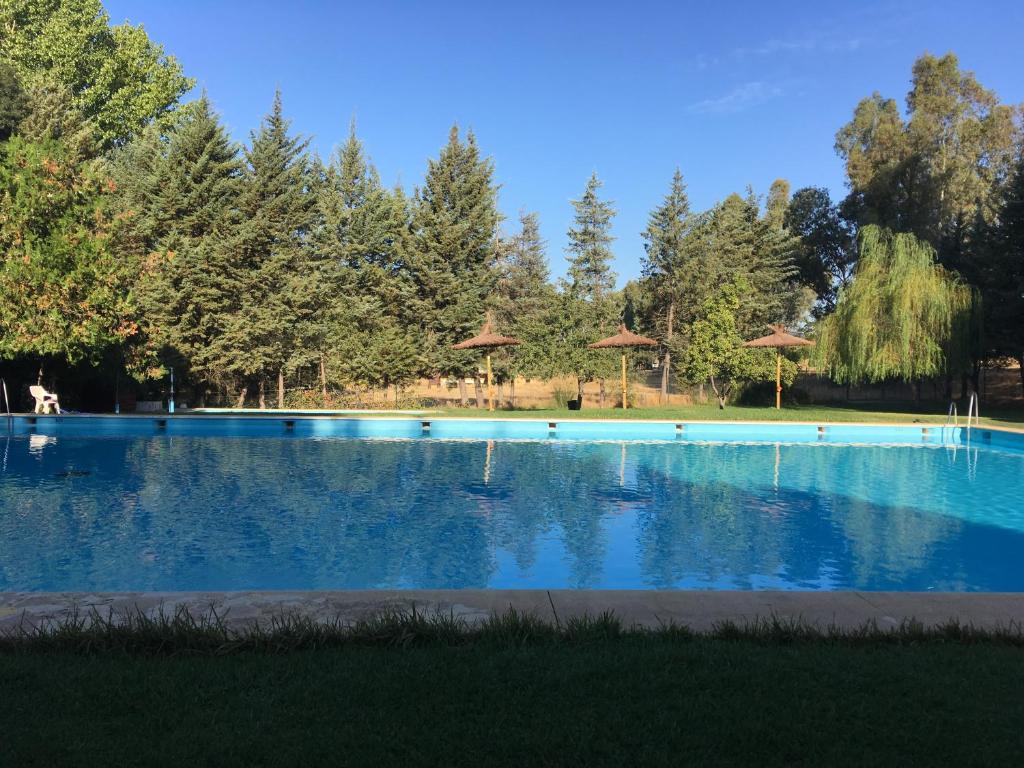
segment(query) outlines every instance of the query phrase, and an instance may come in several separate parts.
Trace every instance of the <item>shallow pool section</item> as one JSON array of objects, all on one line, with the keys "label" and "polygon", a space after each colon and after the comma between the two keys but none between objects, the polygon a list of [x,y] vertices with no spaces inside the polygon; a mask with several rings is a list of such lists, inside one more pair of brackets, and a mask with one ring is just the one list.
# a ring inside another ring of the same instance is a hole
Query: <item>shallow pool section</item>
[{"label": "shallow pool section", "polygon": [[426,588],[578,588],[1024,591],[1024,441],[1009,433],[975,429],[970,443],[958,431],[919,427],[891,428],[796,425],[735,425],[545,422],[368,419],[364,420],[171,418],[112,419],[21,417],[11,435],[0,437],[0,590],[57,591]]}]

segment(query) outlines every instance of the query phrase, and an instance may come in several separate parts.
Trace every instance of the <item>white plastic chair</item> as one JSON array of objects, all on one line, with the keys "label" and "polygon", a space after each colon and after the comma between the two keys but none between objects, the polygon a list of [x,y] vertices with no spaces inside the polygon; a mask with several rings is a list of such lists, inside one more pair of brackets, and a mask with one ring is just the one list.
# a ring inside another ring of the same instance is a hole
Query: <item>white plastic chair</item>
[{"label": "white plastic chair", "polygon": [[34,398],[36,402],[34,413],[42,413],[46,414],[51,413],[51,409],[55,409],[57,414],[61,413],[58,397],[56,394],[49,393],[41,386],[36,385],[29,388],[30,393]]}]

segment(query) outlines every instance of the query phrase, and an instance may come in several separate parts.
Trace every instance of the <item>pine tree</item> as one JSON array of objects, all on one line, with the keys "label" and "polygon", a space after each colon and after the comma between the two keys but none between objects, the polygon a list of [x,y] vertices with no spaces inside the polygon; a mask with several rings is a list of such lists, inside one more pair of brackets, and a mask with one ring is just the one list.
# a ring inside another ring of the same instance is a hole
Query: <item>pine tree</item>
[{"label": "pine tree", "polygon": [[485,300],[494,285],[495,240],[498,218],[492,161],[481,157],[472,131],[463,143],[454,125],[438,159],[430,161],[424,185],[417,196],[414,215],[415,244],[409,260],[416,293],[411,315],[415,319],[425,347],[427,371],[463,375],[472,370],[477,357],[472,353],[453,351],[450,346],[474,333],[481,324],[485,309]]},{"label": "pine tree", "polygon": [[672,352],[677,345],[676,330],[680,321],[684,322],[694,313],[683,308],[686,303],[694,304],[691,296],[693,263],[689,239],[691,216],[686,187],[680,170],[676,168],[669,192],[660,206],[651,212],[647,227],[642,234],[645,252],[642,268],[650,298],[649,313],[653,315],[651,324],[663,347],[661,393],[663,401],[667,397],[670,380]]},{"label": "pine tree", "polygon": [[270,110],[245,153],[246,165],[239,202],[241,222],[229,247],[237,254],[243,301],[230,329],[224,336],[224,346],[236,355],[231,367],[238,374],[256,379],[261,407],[265,407],[265,390],[268,379],[277,374],[277,407],[284,407],[285,372],[311,363],[315,352],[303,337],[308,317],[314,311],[317,292],[317,277],[305,242],[313,220],[312,196],[307,192],[310,184],[306,138],[289,135],[289,122],[284,118],[279,91]]},{"label": "pine tree", "polygon": [[1020,367],[1021,382],[1024,387],[1024,155],[1022,153],[1010,182],[1001,196],[995,223],[984,231],[985,245],[982,266],[977,269],[984,306],[986,335],[992,356],[1009,357],[1015,359]]},{"label": "pine tree", "polygon": [[595,173],[589,179],[583,195],[580,199],[571,201],[575,210],[574,225],[568,232],[570,243],[567,248],[569,264],[568,273],[568,290],[575,296],[598,303],[614,290],[616,277],[610,265],[613,256],[610,245],[614,238],[611,234],[611,223],[615,213],[611,203],[601,200],[597,194],[603,185]]},{"label": "pine tree", "polygon": [[602,184],[595,173],[590,178],[581,199],[572,201],[575,212],[574,225],[568,232],[570,242],[567,250],[569,265],[551,325],[554,330],[551,352],[553,373],[574,375],[577,381],[577,397],[582,406],[584,384],[590,381],[614,377],[616,372],[613,355],[603,351],[588,350],[586,345],[611,333],[622,316],[621,297],[614,292],[616,276],[610,265],[613,256],[610,246],[612,241],[611,226],[615,211],[611,203],[602,200],[597,196]]},{"label": "pine tree", "polygon": [[231,251],[225,247],[239,223],[237,207],[242,168],[238,147],[233,143],[204,95],[181,117],[165,142],[152,130],[121,153],[115,162],[125,223],[118,237],[122,252],[133,253],[143,265],[136,288],[147,338],[163,351],[164,360],[180,367],[184,365],[201,388],[229,386],[226,374],[234,358],[221,342],[241,304],[240,275]]},{"label": "pine tree", "polygon": [[499,275],[491,301],[498,329],[513,336],[528,338],[531,343],[522,345],[507,353],[497,355],[495,369],[499,381],[507,379],[513,382],[517,376],[543,376],[549,365],[545,357],[546,348],[544,342],[536,343],[546,335],[546,320],[555,299],[555,288],[549,281],[549,272],[545,252],[547,246],[540,233],[538,214],[520,213],[520,232],[500,242],[497,269]]},{"label": "pine tree", "polygon": [[520,232],[511,238],[501,241],[496,269],[498,275],[494,295],[498,320],[502,327],[514,323],[517,317],[534,314],[546,303],[552,287],[549,281],[549,271],[545,254],[546,244],[540,234],[538,214],[525,212],[520,214]]}]

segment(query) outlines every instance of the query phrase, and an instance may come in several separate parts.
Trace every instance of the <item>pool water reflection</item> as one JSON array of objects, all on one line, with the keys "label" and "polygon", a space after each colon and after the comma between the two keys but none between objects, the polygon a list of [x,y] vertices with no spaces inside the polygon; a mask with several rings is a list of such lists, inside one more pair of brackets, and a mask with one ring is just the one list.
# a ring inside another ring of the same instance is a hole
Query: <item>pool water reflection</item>
[{"label": "pool water reflection", "polygon": [[407,439],[314,439],[153,436],[100,438],[30,435],[8,438],[0,482],[0,590],[182,590],[427,588],[633,588],[939,590],[1024,591],[1024,453],[964,447],[858,447],[821,444],[735,444]]}]

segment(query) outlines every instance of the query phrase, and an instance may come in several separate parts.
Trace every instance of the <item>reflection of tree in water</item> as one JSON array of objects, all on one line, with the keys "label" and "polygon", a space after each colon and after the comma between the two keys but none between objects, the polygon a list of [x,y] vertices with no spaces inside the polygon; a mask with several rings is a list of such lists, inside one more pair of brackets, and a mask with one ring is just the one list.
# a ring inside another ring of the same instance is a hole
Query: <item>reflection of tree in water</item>
[{"label": "reflection of tree in water", "polygon": [[[966,588],[965,574],[988,581],[989,588],[1004,588],[1005,578],[985,553],[1020,551],[1020,532],[967,523],[938,511],[951,508],[951,495],[972,492],[964,486],[966,475],[951,475],[944,451],[931,449],[899,450],[869,446],[847,451],[830,446],[780,446],[780,488],[774,489],[775,455],[773,446],[719,446],[691,444],[677,446],[640,463],[656,501],[639,515],[639,557],[646,577],[653,586],[730,584],[739,587],[752,586],[750,575],[780,576],[779,585],[881,589],[912,588]],[[1001,462],[992,455],[990,472],[997,472]],[[1010,463],[1020,473],[1020,456]]]},{"label": "reflection of tree in water", "polygon": [[534,563],[539,536],[548,535],[556,528],[561,531],[561,543],[569,556],[569,587],[586,587],[596,583],[601,577],[606,549],[602,521],[608,509],[595,498],[594,491],[610,484],[618,457],[618,447],[604,444],[507,442],[496,444],[492,462],[492,484],[511,489],[512,499],[503,508],[504,514],[494,519],[493,535],[495,544],[513,553],[519,567],[526,570]]},{"label": "reflection of tree in water", "polygon": [[[488,586],[498,570],[497,551],[507,550],[522,573],[536,567],[539,548],[548,540],[543,569],[553,574],[551,586],[612,586],[606,572],[612,515],[636,522],[635,559],[650,586],[830,586],[870,588],[1018,588],[1001,565],[1021,556],[1022,513],[998,494],[1020,489],[1022,457],[983,453],[972,485],[963,466],[952,473],[945,450],[779,446],[779,488],[774,485],[776,446],[736,446],[627,444],[625,469],[622,444],[494,442],[486,478],[487,444],[483,441],[393,441],[173,438],[147,439],[61,439],[42,445],[14,438],[0,485],[0,588],[316,588]],[[962,515],[991,506],[1000,509],[1000,528],[933,512],[957,508]]]}]

